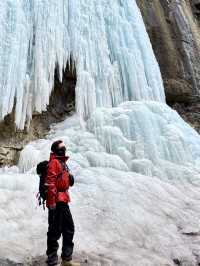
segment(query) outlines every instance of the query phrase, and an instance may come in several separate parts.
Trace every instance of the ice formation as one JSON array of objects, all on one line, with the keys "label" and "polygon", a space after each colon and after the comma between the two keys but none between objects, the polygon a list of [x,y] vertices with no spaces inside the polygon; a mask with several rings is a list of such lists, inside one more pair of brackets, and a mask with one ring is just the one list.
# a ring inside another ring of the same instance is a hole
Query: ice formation
[{"label": "ice formation", "polygon": [[159,68],[156,61],[138,8],[134,0],[117,1],[99,0],[62,0],[58,1],[54,0],[22,0],[16,1],[10,0],[0,2],[0,30],[1,34],[0,51],[0,119],[3,119],[5,115],[11,112],[15,103],[15,120],[18,128],[23,128],[26,120],[30,121],[33,111],[41,112],[46,109],[53,86],[54,80],[54,70],[57,65],[62,81],[62,72],[71,56],[76,68],[77,74],[76,100],[77,110],[81,117],[87,118],[94,109],[99,106],[105,106],[110,107],[115,106],[124,101],[133,100],[149,99],[159,101],[164,101],[164,93]]},{"label": "ice formation", "polygon": [[[37,191],[38,180],[34,170],[37,162],[48,158],[52,140],[63,139],[66,144],[70,158],[69,167],[75,176],[76,184],[72,191],[72,202],[71,206],[76,225],[75,250],[78,254],[84,253],[89,256],[93,256],[93,266],[102,265],[149,266],[173,265],[173,259],[179,259],[184,266],[197,264],[200,253],[199,221],[200,217],[200,139],[198,134],[165,104],[163,87],[159,69],[139,11],[134,0],[83,0],[64,1],[42,0],[6,1],[0,3],[0,24],[2,36],[0,43],[0,73],[1,95],[0,104],[1,118],[11,111],[16,96],[16,125],[22,129],[26,119],[30,119],[33,110],[45,110],[53,84],[54,68],[58,66],[61,80],[63,69],[71,56],[75,65],[77,73],[76,102],[78,112],[60,124],[53,125],[46,139],[37,140],[26,145],[21,153],[18,166],[0,170],[0,236],[0,258],[10,258],[16,261],[23,261],[28,256],[35,256],[45,253],[45,241],[47,225],[46,212],[35,208],[35,195]],[[85,128],[80,123],[80,116],[85,119]]]},{"label": "ice formation", "polygon": [[[68,166],[75,175],[76,185],[71,191],[72,200],[71,207],[76,226],[75,245],[75,252],[83,261],[86,257],[95,266],[99,265],[114,266],[150,266],[173,265],[173,259],[178,259],[183,262],[183,266],[195,265],[200,249],[199,225],[200,213],[199,197],[200,189],[199,167],[198,163],[200,143],[199,135],[182,120],[175,111],[170,110],[167,106],[160,103],[150,102],[146,103],[134,102],[126,102],[115,108],[100,108],[92,116],[88,124],[89,132],[80,126],[78,117],[76,114],[63,122],[53,126],[47,138],[38,140],[30,143],[25,147],[21,154],[18,167],[8,173],[8,169],[2,170],[0,181],[1,209],[1,221],[0,234],[4,236],[0,241],[0,257],[8,257],[16,261],[22,261],[29,255],[34,256],[44,254],[47,225],[47,213],[36,207],[35,195],[37,191],[38,179],[35,173],[35,165],[40,161],[48,158],[51,144],[54,140],[63,139],[67,147],[70,158]],[[146,123],[138,123],[137,116],[142,117]],[[9,247],[15,245],[15,250]],[[160,152],[160,159],[156,160]],[[5,183],[5,179],[10,181]],[[148,138],[146,134],[152,138]],[[18,240],[20,236],[20,244]]]}]

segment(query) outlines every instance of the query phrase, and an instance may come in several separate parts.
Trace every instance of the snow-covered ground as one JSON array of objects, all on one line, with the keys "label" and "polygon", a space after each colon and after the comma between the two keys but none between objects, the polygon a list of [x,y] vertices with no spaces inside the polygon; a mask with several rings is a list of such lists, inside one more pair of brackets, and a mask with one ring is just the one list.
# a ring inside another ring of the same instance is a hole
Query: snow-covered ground
[{"label": "snow-covered ground", "polygon": [[[18,167],[2,170],[0,181],[1,208],[0,245],[0,257],[6,257],[15,260],[22,260],[26,257],[44,254],[46,245],[47,211],[43,212],[42,208],[36,207],[36,201],[35,196],[37,192],[38,179],[34,172],[37,162],[48,158],[52,141],[59,139],[64,140],[70,157],[69,164],[70,169],[75,174],[76,184],[71,190],[72,200],[71,207],[76,226],[75,243],[75,249],[76,253],[84,252],[91,255],[100,255],[108,260],[107,265],[151,266],[172,265],[172,259],[178,258],[186,263],[182,265],[195,265],[195,254],[200,256],[200,229],[199,225],[200,213],[200,179],[198,163],[198,154],[200,139],[197,133],[192,129],[173,111],[165,105],[152,102],[147,103],[127,102],[117,108],[105,109],[98,109],[91,118],[85,129],[80,128],[78,116],[74,115],[63,122],[53,126],[47,138],[29,143],[22,151]],[[140,122],[133,124],[127,120],[137,121],[136,117],[143,117],[143,123],[145,118],[146,130],[140,128]],[[153,146],[162,138],[162,143],[156,146],[157,150],[153,150]],[[179,156],[185,160],[178,160],[174,153],[175,148]],[[153,160],[160,153],[160,162]],[[154,119],[156,112],[160,119]],[[145,148],[152,152],[144,153]],[[169,142],[174,145],[164,145]],[[130,129],[124,125],[131,125]],[[96,121],[95,130],[93,122]],[[169,151],[164,153],[166,147]],[[139,134],[141,129],[144,134]],[[122,128],[120,121],[124,124]],[[109,126],[105,123],[109,122]]]}]

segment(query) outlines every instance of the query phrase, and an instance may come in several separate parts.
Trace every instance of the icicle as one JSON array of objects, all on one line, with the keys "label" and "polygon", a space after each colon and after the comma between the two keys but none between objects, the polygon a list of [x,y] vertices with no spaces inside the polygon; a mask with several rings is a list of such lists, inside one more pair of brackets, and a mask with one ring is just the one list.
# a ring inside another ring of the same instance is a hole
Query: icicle
[{"label": "icicle", "polygon": [[43,112],[49,102],[49,98],[54,85],[54,71],[56,66],[58,67],[59,79],[62,80],[63,70],[72,57],[75,65],[77,76],[76,105],[79,115],[84,119],[89,117],[96,107],[104,106],[109,107],[116,106],[124,101],[131,100],[147,100],[164,101],[164,92],[160,72],[139,10],[134,0],[124,0],[123,2],[106,0],[76,0],[62,1],[49,0],[35,1],[31,0],[15,1],[5,1],[0,4],[0,30],[1,34],[0,49],[0,119],[12,111],[14,104],[14,98],[16,98],[15,120],[17,127],[22,129],[26,121],[31,119],[33,111]]}]

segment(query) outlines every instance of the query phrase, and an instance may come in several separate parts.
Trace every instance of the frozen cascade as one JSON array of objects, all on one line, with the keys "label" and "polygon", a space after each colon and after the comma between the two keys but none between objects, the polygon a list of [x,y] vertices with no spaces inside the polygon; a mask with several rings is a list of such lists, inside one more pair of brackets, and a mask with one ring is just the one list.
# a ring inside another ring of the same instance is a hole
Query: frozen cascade
[{"label": "frozen cascade", "polygon": [[[76,102],[78,112],[61,123],[53,125],[46,139],[34,141],[25,146],[21,153],[18,166],[0,169],[0,258],[8,258],[19,262],[30,256],[36,256],[45,253],[45,241],[47,226],[46,213],[35,207],[35,196],[38,184],[35,168],[37,162],[48,158],[52,140],[63,139],[66,144],[70,158],[69,166],[76,178],[76,186],[71,190],[72,202],[71,206],[76,225],[75,252],[92,258],[94,266],[102,264],[108,266],[173,266],[172,260],[178,258],[183,266],[196,265],[200,252],[200,203],[200,139],[198,134],[164,103],[164,92],[160,73],[139,11],[134,0],[113,1],[105,0],[75,0],[71,1],[35,0],[7,1],[0,2],[0,24],[2,37],[0,43],[0,71],[1,97],[0,102],[1,118],[11,111],[16,96],[16,124],[22,129],[26,119],[30,119],[34,110],[40,111],[45,109],[53,85],[55,64],[59,67],[61,80],[62,70],[71,56],[75,64],[77,73]],[[84,129],[80,124],[80,116],[86,120]]]},{"label": "frozen cascade", "polygon": [[62,79],[62,71],[71,57],[77,72],[76,103],[77,110],[81,117],[87,118],[97,106],[111,107],[128,100],[147,100],[164,101],[164,93],[162,81],[158,65],[155,59],[139,10],[134,0],[115,1],[103,0],[58,0],[21,0],[17,1],[9,0],[0,2],[0,30],[1,34],[0,51],[0,119],[12,111],[16,98],[15,117],[17,128],[23,128],[26,120],[29,121],[34,111],[40,112],[46,109],[53,86],[55,66],[58,66],[61,81]]}]

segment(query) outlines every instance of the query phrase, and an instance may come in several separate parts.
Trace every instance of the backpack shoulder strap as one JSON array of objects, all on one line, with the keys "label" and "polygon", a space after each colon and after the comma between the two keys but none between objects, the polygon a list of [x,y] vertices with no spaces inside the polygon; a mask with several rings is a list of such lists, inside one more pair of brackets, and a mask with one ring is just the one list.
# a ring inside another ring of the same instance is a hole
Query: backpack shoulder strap
[{"label": "backpack shoulder strap", "polygon": [[60,160],[59,159],[60,164],[61,164],[63,172],[66,168],[66,166],[64,162]]},{"label": "backpack shoulder strap", "polygon": [[65,164],[66,170],[69,172],[70,171],[68,166],[69,165]]}]

